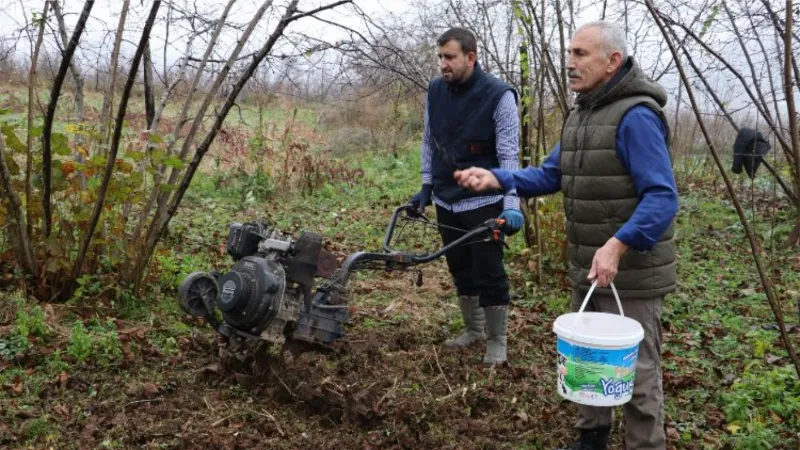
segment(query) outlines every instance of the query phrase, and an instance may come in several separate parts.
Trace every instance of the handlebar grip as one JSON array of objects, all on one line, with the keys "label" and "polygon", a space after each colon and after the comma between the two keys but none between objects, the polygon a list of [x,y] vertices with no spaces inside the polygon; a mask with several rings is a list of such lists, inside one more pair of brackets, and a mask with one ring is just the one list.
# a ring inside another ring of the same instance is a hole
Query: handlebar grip
[{"label": "handlebar grip", "polygon": [[508,234],[508,229],[507,231],[506,226],[507,220],[500,218],[493,219],[497,227],[493,227],[492,234],[493,240],[498,241],[502,238],[502,233]]}]

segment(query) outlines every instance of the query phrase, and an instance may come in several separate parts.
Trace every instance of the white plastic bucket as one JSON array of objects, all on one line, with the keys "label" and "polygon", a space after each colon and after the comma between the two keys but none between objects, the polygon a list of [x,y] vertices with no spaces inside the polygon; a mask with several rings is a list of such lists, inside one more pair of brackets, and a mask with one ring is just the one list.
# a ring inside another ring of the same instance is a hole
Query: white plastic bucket
[{"label": "white plastic bucket", "polygon": [[559,316],[554,323],[553,330],[557,336],[558,370],[557,390],[561,396],[576,403],[593,406],[616,406],[627,402],[632,398],[639,344],[644,337],[644,331],[640,323],[624,315],[619,297],[613,282],[611,286],[619,308],[620,315],[596,312],[584,312],[585,307],[597,285],[595,281],[588,292],[578,312]]}]

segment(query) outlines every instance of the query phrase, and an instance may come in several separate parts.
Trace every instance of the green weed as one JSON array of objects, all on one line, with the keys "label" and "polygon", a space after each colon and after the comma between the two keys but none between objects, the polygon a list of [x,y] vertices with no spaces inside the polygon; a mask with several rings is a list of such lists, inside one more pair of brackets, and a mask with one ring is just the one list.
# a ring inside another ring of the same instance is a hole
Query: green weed
[{"label": "green weed", "polygon": [[30,335],[39,337],[43,337],[48,333],[44,312],[37,304],[28,310],[23,308],[18,309],[14,323],[18,334],[26,338]]},{"label": "green weed", "polygon": [[27,441],[31,443],[44,439],[51,440],[51,435],[57,432],[55,424],[51,422],[47,416],[43,416],[32,419],[25,423],[22,430],[22,434]]},{"label": "green weed", "polygon": [[71,330],[71,332],[67,346],[67,354],[82,362],[89,358],[92,352],[92,340],[90,335],[84,325],[81,321],[76,321]]},{"label": "green weed", "polygon": [[7,360],[13,360],[17,355],[25,353],[30,348],[30,344],[27,337],[17,334],[13,334],[10,336],[0,338],[0,358]]}]

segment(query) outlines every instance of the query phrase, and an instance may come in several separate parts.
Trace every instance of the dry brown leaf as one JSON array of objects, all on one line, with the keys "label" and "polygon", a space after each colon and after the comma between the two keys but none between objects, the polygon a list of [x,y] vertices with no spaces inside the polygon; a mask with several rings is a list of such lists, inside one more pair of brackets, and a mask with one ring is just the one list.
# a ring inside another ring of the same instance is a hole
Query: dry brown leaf
[{"label": "dry brown leaf", "polygon": [[212,373],[218,375],[220,374],[220,369],[218,364],[216,363],[212,363],[202,368],[201,371],[203,373]]},{"label": "dry brown leaf", "polygon": [[142,394],[146,397],[151,398],[156,396],[159,394],[159,390],[158,386],[151,382],[147,383],[145,383],[142,387]]},{"label": "dry brown leaf", "polygon": [[381,312],[381,316],[386,316],[397,308],[400,304],[401,303],[397,301],[393,301],[392,303]]},{"label": "dry brown leaf", "polygon": [[134,396],[137,394],[138,390],[138,386],[135,382],[131,382],[126,388],[125,393],[130,396]]},{"label": "dry brown leaf", "polygon": [[62,371],[58,377],[58,384],[61,389],[65,389],[67,386],[69,381],[69,377],[65,371]]},{"label": "dry brown leaf", "polygon": [[19,375],[12,380],[11,391],[16,394],[21,394],[23,391],[23,384],[22,379]]},{"label": "dry brown leaf", "polygon": [[118,335],[129,335],[134,334],[140,331],[143,327],[132,327],[128,328],[122,329],[118,331]]},{"label": "dry brown leaf", "polygon": [[681,439],[680,434],[675,428],[671,427],[667,427],[666,432],[668,440],[673,441],[678,441]]},{"label": "dry brown leaf", "polygon": [[235,379],[241,386],[248,387],[253,387],[256,383],[256,378],[254,377],[237,372],[233,374]]},{"label": "dry brown leaf", "polygon": [[16,417],[23,419],[30,419],[35,418],[40,416],[37,412],[30,409],[21,409],[15,413]]},{"label": "dry brown leaf", "polygon": [[117,414],[111,419],[111,424],[115,426],[120,426],[125,424],[128,420],[126,414],[123,412],[121,412]]},{"label": "dry brown leaf", "polygon": [[70,418],[70,412],[69,407],[66,406],[61,404],[58,404],[53,408],[54,412],[66,418]]}]

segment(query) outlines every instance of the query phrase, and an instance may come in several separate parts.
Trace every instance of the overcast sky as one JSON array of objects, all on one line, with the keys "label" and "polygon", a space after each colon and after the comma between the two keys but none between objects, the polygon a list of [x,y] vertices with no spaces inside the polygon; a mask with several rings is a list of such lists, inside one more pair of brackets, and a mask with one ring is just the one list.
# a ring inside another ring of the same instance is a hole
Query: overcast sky
[{"label": "overcast sky", "polygon": [[[83,67],[107,67],[114,33],[122,6],[120,0],[96,0],[77,56]],[[372,16],[395,15],[410,23],[416,16],[416,0],[354,0],[354,5],[345,5],[320,14],[321,18],[354,28],[362,28],[355,7]],[[169,9],[164,1],[159,14],[159,20],[151,34],[151,49],[157,74],[163,72],[165,47],[168,68],[183,55],[189,30],[185,21],[170,29],[169,42],[165,41],[166,33],[165,20]],[[0,0],[0,39],[7,43],[13,41],[33,14],[41,14],[43,0]],[[298,50],[291,42],[298,32],[331,42],[348,36],[343,30],[311,18],[305,18],[292,23],[287,30],[287,39],[282,39],[272,54],[297,54]],[[126,24],[125,43],[123,47],[123,68],[133,52],[141,34],[141,29],[152,4],[151,0],[133,0]],[[263,44],[289,0],[274,0],[279,7],[269,16],[262,19],[242,54],[254,51]],[[237,0],[229,16],[229,21],[243,29],[264,0]],[[195,4],[205,17],[218,18],[227,0],[177,0],[175,4]],[[216,48],[216,58],[225,58],[242,31],[228,27]],[[83,5],[84,0],[66,0],[64,4],[68,33],[71,33]],[[657,59],[661,59],[661,68],[671,57],[668,52],[649,52],[640,48],[640,54],[635,56],[646,66]],[[599,18],[599,10],[595,8],[583,8],[576,19],[578,25]],[[300,11],[310,10],[335,0],[300,0]],[[677,77],[670,73],[659,81],[674,95],[677,90]],[[23,39],[17,48],[16,56],[23,60],[29,58],[30,50],[27,39]],[[728,94],[726,100],[736,104],[741,97],[735,88],[721,93]],[[641,30],[649,39],[661,39],[658,30],[652,27]],[[199,58],[205,48],[205,42],[196,42],[192,54]],[[52,37],[45,42],[51,52],[55,49]],[[642,22],[634,20],[631,27],[637,27]],[[55,27],[55,20],[50,20],[48,25]]]},{"label": "overcast sky", "polygon": [[[103,48],[104,53],[109,52],[113,39],[113,31],[116,27],[121,9],[121,2],[117,0],[96,0],[80,48],[82,61],[96,59],[96,49]],[[6,40],[19,34],[25,23],[35,14],[41,14],[43,5],[42,0],[0,0],[0,36]],[[169,43],[165,43],[166,32],[164,19],[155,24],[151,39],[151,49],[157,62],[161,62],[165,44],[167,48],[167,59],[174,63],[183,53],[188,29],[170,29]],[[357,8],[372,16],[392,14],[402,17],[414,7],[412,0],[353,0]],[[133,43],[138,41],[142,26],[152,4],[150,0],[133,0],[128,14],[125,38],[132,45],[126,45],[127,54],[131,54],[134,48]],[[287,32],[299,32],[331,40],[347,35],[337,27],[309,18],[293,22]],[[353,6],[345,5],[323,13],[319,17],[350,27],[359,28],[360,22]],[[239,25],[244,26],[264,0],[237,0],[229,17]],[[195,3],[200,11],[207,12],[206,17],[218,17],[227,1],[221,0],[194,0],[190,2],[177,1],[176,4]],[[80,0],[66,0],[63,7],[69,33],[74,27],[84,2]],[[278,18],[274,16],[263,21],[251,39],[253,49],[261,43]],[[301,0],[299,6],[301,10],[311,10],[334,0]],[[223,42],[228,45],[235,43],[237,33],[229,29],[224,35]],[[590,10],[582,13],[579,21],[595,20],[599,15],[596,11]],[[167,5],[163,3],[158,18],[165,19],[167,14]],[[26,44],[19,51],[26,56],[29,51]],[[289,0],[277,0],[275,4],[284,6]],[[50,25],[55,27],[55,21],[49,21]],[[224,44],[220,50],[228,48]],[[198,52],[203,50],[198,45]]]},{"label": "overcast sky", "polygon": [[[105,47],[110,48],[122,5],[119,0],[96,0],[81,43],[81,49]],[[30,20],[34,13],[41,14],[43,6],[42,0],[0,0],[0,36],[7,40],[18,33],[24,26],[26,19]],[[151,37],[151,49],[154,55],[163,55],[164,46],[167,45],[167,56],[170,61],[175,61],[183,54],[188,29],[170,29],[170,43],[165,43],[166,32],[165,21],[161,20],[154,28]],[[125,39],[132,43],[138,41],[141,29],[152,4],[150,0],[133,0],[127,18]],[[369,14],[401,14],[411,6],[406,0],[355,0],[357,7]],[[345,35],[340,29],[310,18],[291,23],[288,32],[299,32],[332,38]],[[237,0],[228,18],[244,27],[264,0]],[[358,26],[358,19],[351,5],[343,5],[334,10],[321,13],[320,17],[349,26]],[[66,0],[63,7],[69,34],[73,28],[84,4],[83,0]],[[222,0],[197,0],[189,3],[195,3],[200,11],[207,12],[206,17],[218,17],[227,2]],[[254,47],[261,44],[277,20],[277,15],[264,19],[251,39]],[[301,11],[313,9],[333,0],[301,0],[299,6]],[[228,29],[223,38],[228,45],[235,43],[236,33]],[[158,18],[165,19],[167,15],[167,3],[162,3]],[[286,5],[288,1],[276,0],[275,5]],[[19,50],[23,53],[28,53],[27,44]],[[87,50],[82,57],[91,58]],[[128,49],[132,54],[134,45],[130,45]],[[56,21],[49,21],[52,27]],[[284,12],[282,7],[277,13]]]}]

